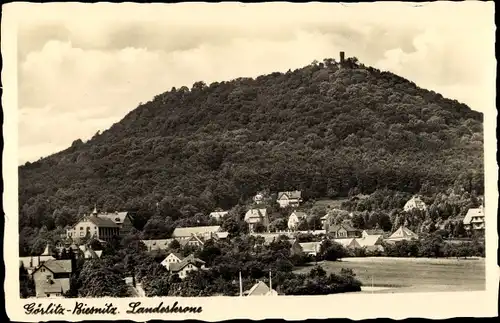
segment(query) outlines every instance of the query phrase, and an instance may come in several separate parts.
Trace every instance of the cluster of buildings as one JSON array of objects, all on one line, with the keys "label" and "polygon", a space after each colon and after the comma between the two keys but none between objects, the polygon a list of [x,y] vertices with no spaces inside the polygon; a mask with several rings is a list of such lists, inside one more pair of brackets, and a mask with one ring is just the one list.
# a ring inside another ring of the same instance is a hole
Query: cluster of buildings
[{"label": "cluster of buildings", "polygon": [[[288,231],[269,232],[269,218],[267,210],[263,204],[269,200],[264,193],[258,193],[253,198],[254,205],[245,213],[244,221],[248,224],[250,235],[264,237],[264,243],[268,244],[283,234],[290,238],[294,252],[315,256],[319,253],[322,241],[299,243],[296,239],[297,234],[303,233],[327,236],[347,249],[363,248],[374,251],[378,250],[383,251],[382,242],[394,242],[404,240],[418,239],[418,235],[403,225],[391,234],[379,230],[360,230],[351,226],[348,221],[337,223],[334,209],[321,218],[323,228],[319,230],[298,231],[299,225],[308,218],[308,213],[294,209],[287,220]],[[93,249],[82,241],[92,238],[107,243],[115,236],[126,236],[133,227],[131,216],[127,212],[99,213],[95,207],[93,212],[80,218],[73,226],[67,227],[63,239],[53,247],[60,253],[71,251],[77,258],[96,259],[101,257],[102,251]],[[70,288],[70,278],[72,271],[71,260],[57,260],[51,252],[48,244],[44,251],[40,256],[20,257],[20,263],[34,279],[36,290],[36,297],[62,297]],[[220,225],[213,226],[181,227],[175,229],[170,239],[142,240],[148,251],[161,250],[171,250],[175,240],[181,247],[190,246],[202,248],[207,240],[212,239],[219,240],[228,238],[228,232],[223,231]],[[161,263],[170,272],[178,274],[182,280],[192,270],[206,270],[205,262],[191,254],[185,257],[175,252],[170,252]],[[469,209],[463,221],[465,229],[469,231],[482,231],[485,227],[485,220],[484,206]],[[302,200],[301,191],[278,192],[276,201],[281,208],[298,208]],[[255,295],[276,295],[275,291],[260,280],[249,290],[243,294],[250,296]],[[414,196],[403,206],[406,213],[415,210],[427,211],[427,207],[420,197]],[[217,210],[209,214],[213,219],[222,220],[229,211]],[[255,233],[258,225],[264,226],[264,233]]]}]

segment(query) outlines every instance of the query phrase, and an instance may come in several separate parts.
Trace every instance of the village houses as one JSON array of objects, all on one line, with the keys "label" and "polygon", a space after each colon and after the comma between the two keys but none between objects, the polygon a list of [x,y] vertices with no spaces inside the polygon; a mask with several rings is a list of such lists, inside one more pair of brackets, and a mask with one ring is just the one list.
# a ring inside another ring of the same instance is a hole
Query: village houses
[{"label": "village houses", "polygon": [[485,227],[485,215],[484,208],[482,205],[478,208],[473,208],[469,209],[464,219],[463,220],[464,228],[468,231],[484,231]]},{"label": "village houses", "polygon": [[302,197],[301,191],[287,191],[285,192],[279,192],[277,198],[277,202],[280,206],[281,208],[290,207],[298,207],[302,201]]},{"label": "village houses", "polygon": [[295,211],[290,214],[288,221],[288,228],[293,231],[296,231],[298,228],[299,224],[307,218],[307,214],[303,212]]},{"label": "village houses", "polygon": [[267,209],[251,209],[246,212],[244,220],[248,225],[249,227],[249,232],[252,233],[254,232],[257,225],[258,224],[259,224],[263,225],[266,229],[266,231],[268,231],[269,223],[269,219],[267,213]]},{"label": "village houses", "polygon": [[70,279],[72,271],[72,264],[71,260],[49,260],[44,262],[38,267],[34,271],[32,275],[35,284],[36,294],[36,298],[53,297],[63,297],[63,294],[67,292],[70,288]]}]

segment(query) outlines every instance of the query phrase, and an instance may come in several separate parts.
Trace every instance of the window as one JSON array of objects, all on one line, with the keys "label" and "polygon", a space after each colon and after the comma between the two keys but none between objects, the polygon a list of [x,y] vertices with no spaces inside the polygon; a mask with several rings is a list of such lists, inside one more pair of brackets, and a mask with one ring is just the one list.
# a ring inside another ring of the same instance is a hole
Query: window
[{"label": "window", "polygon": [[84,232],[80,232],[80,237],[83,237],[84,236]]},{"label": "window", "polygon": [[51,279],[51,275],[46,275],[46,279],[48,280]]},{"label": "window", "polygon": [[41,268],[40,270],[41,272],[45,272],[45,268]]},{"label": "window", "polygon": [[83,227],[80,227],[80,230],[83,230]]}]

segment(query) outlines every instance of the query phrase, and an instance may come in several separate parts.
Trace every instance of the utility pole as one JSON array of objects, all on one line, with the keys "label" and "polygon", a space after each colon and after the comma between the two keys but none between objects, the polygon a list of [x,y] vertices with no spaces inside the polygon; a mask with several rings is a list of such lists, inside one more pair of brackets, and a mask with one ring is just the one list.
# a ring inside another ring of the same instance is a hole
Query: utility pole
[{"label": "utility pole", "polygon": [[241,271],[239,271],[239,281],[240,293],[240,297],[244,296],[243,295],[243,289],[242,280]]},{"label": "utility pole", "polygon": [[269,290],[271,293],[272,289],[272,278],[271,269],[269,272],[269,285],[270,283],[269,289],[271,290]]}]

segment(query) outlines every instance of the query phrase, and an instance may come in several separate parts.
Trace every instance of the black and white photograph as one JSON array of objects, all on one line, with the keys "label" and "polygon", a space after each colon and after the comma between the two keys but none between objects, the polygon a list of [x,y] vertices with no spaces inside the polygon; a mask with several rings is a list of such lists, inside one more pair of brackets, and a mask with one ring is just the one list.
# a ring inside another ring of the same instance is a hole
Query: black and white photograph
[{"label": "black and white photograph", "polygon": [[[440,2],[429,3],[276,3],[80,4],[9,4],[3,8],[2,56],[17,62],[2,72],[3,87],[11,88],[4,74],[10,71],[14,79],[13,105],[8,105],[4,94],[4,156],[5,261],[12,292],[8,297],[17,299],[16,311],[42,321],[43,310],[52,315],[57,304],[79,301],[132,299],[119,313],[143,314],[169,299],[191,306],[201,299],[247,302],[258,299],[269,304],[313,295],[355,302],[357,296],[398,300],[478,293],[486,304],[498,290],[496,218],[497,209],[495,24],[493,2]],[[15,32],[8,39],[5,24],[11,12]]]}]

